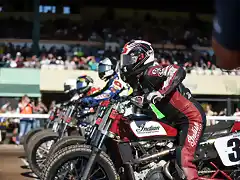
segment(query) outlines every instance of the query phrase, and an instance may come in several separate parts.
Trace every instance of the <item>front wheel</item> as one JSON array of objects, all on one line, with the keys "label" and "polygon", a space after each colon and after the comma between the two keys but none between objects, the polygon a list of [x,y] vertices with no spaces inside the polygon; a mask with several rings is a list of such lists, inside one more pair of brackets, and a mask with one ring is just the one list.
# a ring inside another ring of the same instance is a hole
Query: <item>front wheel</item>
[{"label": "front wheel", "polygon": [[[91,146],[83,145],[77,144],[79,145],[74,145],[68,146],[60,150],[53,155],[47,162],[43,171],[41,177],[42,180],[49,180],[76,179],[81,179],[81,176],[83,173],[85,166],[87,163],[92,151]],[[115,169],[115,168],[112,162],[108,156],[103,152],[101,152],[98,156],[95,162],[94,167],[90,175],[89,179],[91,180],[95,179],[108,180],[118,180],[119,176]]]},{"label": "front wheel", "polygon": [[51,147],[59,138],[59,134],[56,132],[46,130],[42,130],[44,131],[39,132],[29,146],[28,153],[28,160],[30,167],[34,173],[38,176],[41,174],[41,170],[45,164],[49,151]]},{"label": "front wheel", "polygon": [[48,158],[46,159],[50,159],[50,158],[52,155],[53,154],[61,149],[71,145],[82,144],[84,144],[86,141],[83,137],[79,136],[68,136],[64,137],[58,141],[54,144],[53,145],[50,150],[48,154]]},{"label": "front wheel", "polygon": [[32,137],[34,137],[32,136],[43,129],[44,128],[36,128],[38,129],[34,129],[30,131],[26,134],[24,138],[23,143],[24,150],[26,153],[27,154],[28,145],[31,138]]}]

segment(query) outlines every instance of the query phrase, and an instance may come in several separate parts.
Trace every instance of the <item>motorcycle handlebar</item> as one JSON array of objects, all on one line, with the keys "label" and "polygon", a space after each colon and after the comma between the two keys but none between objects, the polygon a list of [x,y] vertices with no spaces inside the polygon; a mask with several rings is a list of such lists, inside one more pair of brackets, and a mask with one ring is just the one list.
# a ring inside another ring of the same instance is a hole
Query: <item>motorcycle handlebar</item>
[{"label": "motorcycle handlebar", "polygon": [[123,102],[129,100],[130,100],[129,96],[123,96],[121,97],[120,97],[117,99],[112,98],[110,99],[110,103],[114,103]]}]

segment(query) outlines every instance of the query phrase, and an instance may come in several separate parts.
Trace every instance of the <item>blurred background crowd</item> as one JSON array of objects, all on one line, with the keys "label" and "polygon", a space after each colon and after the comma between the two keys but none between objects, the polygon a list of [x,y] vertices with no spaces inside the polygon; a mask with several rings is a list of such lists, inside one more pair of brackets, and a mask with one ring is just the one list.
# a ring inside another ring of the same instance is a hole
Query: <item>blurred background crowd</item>
[{"label": "blurred background crowd", "polygon": [[[38,68],[75,69],[82,69],[97,70],[97,64],[102,57],[107,56],[114,56],[118,57],[124,44],[131,39],[143,39],[150,42],[155,45],[155,57],[158,62],[165,64],[178,64],[184,66],[188,73],[203,74],[221,74],[240,75],[240,71],[237,70],[229,72],[224,72],[217,68],[215,64],[215,55],[211,48],[211,31],[212,27],[211,22],[201,20],[194,14],[190,13],[188,18],[179,17],[167,18],[156,17],[150,13],[146,13],[142,18],[137,12],[133,12],[133,17],[123,18],[117,18],[114,9],[109,8],[104,11],[98,20],[85,20],[81,15],[81,20],[71,20],[68,18],[52,19],[41,22],[40,31],[40,38],[51,40],[63,40],[82,41],[95,44],[98,43],[97,46],[77,44],[66,45],[40,45],[40,53],[34,54],[31,43],[0,43],[0,67],[22,68],[20,67]],[[0,38],[18,38],[27,39],[31,38],[32,22],[27,20],[22,17],[10,17],[0,19],[1,24],[3,28],[0,29]]]},{"label": "blurred background crowd", "polygon": [[[20,143],[20,141],[23,136],[32,129],[42,127],[44,123],[41,119],[33,118],[12,118],[0,117],[0,142],[3,143],[7,136],[11,136],[6,139],[11,141],[9,143],[21,144]],[[55,101],[52,101],[52,102],[49,107],[45,107],[47,106],[42,102],[41,98],[35,99],[31,98],[26,95],[22,97],[5,103],[0,107],[0,113],[11,114],[11,113],[22,114],[46,114],[50,112],[55,105]]]}]

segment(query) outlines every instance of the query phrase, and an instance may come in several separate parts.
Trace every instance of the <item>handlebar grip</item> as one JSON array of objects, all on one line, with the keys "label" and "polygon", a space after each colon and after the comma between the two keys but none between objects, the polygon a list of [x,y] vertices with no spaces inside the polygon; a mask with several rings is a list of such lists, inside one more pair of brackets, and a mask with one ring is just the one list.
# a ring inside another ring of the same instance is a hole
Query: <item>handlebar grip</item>
[{"label": "handlebar grip", "polygon": [[153,104],[157,104],[156,103],[161,101],[163,99],[160,97],[155,97],[153,100]]}]

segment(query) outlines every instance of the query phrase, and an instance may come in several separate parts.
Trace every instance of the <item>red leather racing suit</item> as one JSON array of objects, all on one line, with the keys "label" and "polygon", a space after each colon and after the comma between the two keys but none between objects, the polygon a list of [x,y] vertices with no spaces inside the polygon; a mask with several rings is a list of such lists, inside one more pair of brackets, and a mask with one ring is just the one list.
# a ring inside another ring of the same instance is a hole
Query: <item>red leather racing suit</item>
[{"label": "red leather racing suit", "polygon": [[206,125],[206,117],[204,112],[200,104],[192,97],[190,91],[181,84],[187,74],[183,68],[176,65],[170,65],[165,67],[158,65],[148,67],[140,78],[140,83],[144,92],[147,93],[154,91],[158,91],[165,96],[161,101],[159,101],[155,104],[158,109],[166,116],[167,121],[175,125],[179,132],[179,145],[176,151],[176,157],[177,163],[182,169],[185,175],[187,180],[198,180],[198,175],[196,167],[193,163],[194,155],[200,139],[202,135]]}]

